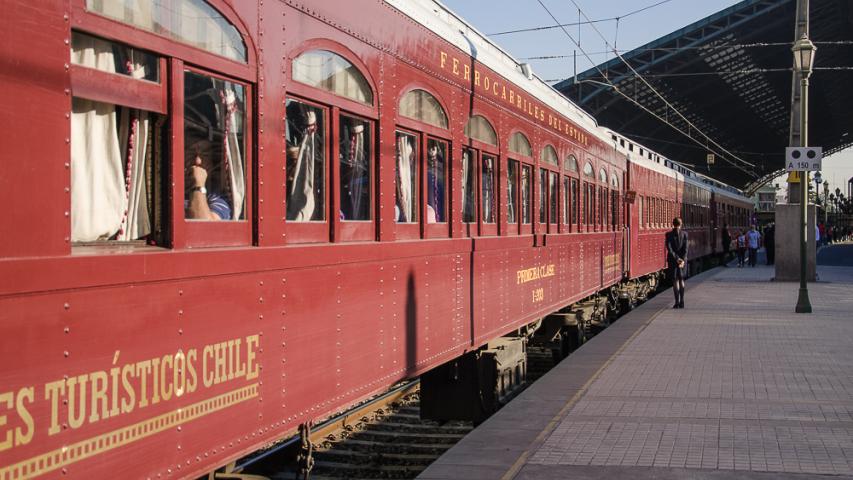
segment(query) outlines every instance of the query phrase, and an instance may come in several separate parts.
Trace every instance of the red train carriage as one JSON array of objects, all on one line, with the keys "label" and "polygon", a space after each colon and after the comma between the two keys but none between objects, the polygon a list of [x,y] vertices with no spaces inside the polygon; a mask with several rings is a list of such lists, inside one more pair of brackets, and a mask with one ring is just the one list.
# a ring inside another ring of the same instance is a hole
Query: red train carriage
[{"label": "red train carriage", "polygon": [[[196,0],[121,2],[78,0],[30,2],[5,1],[0,77],[7,93],[0,131],[0,200],[7,206],[0,249],[0,480],[63,475],[69,478],[198,476],[290,433],[303,423],[320,418],[485,344],[490,340],[630,278],[653,274],[663,267],[661,232],[682,203],[677,175],[624,154],[592,120],[438,3],[419,1],[332,2]],[[737,195],[728,194],[716,217],[745,219]],[[637,198],[625,204],[626,190]]]}]

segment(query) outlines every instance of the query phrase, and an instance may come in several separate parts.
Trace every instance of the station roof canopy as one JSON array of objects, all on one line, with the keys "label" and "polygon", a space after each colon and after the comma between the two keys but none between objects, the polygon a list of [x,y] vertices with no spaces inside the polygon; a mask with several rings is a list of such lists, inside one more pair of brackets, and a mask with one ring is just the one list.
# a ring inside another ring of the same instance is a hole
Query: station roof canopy
[{"label": "station roof canopy", "polygon": [[[603,125],[703,174],[740,188],[752,190],[784,169],[784,148],[789,145],[793,76],[792,72],[797,0],[745,0],[733,6],[622,55],[633,71],[618,57],[554,86],[558,90],[594,116]],[[853,3],[848,0],[810,0],[810,38],[818,48],[809,91],[809,145],[823,146],[825,156],[853,145],[853,87]],[[707,165],[708,153],[715,153],[714,165]],[[647,85],[652,86],[666,101],[657,96]]]}]

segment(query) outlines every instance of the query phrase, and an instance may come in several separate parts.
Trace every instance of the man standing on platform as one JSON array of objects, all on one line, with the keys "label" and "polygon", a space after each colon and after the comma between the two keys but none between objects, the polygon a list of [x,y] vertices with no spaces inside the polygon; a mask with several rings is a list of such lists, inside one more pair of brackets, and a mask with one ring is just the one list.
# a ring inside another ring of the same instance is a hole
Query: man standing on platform
[{"label": "man standing on platform", "polygon": [[677,217],[672,220],[673,229],[666,234],[665,244],[667,252],[668,273],[669,277],[672,281],[675,300],[674,308],[684,308],[684,284],[686,277],[686,260],[688,249],[688,242],[687,233],[681,229],[682,223],[681,218]]},{"label": "man standing on platform", "polygon": [[756,266],[757,256],[757,252],[760,244],[761,234],[757,230],[756,226],[753,224],[750,230],[747,235],[747,243],[749,251],[749,264],[752,268]]}]

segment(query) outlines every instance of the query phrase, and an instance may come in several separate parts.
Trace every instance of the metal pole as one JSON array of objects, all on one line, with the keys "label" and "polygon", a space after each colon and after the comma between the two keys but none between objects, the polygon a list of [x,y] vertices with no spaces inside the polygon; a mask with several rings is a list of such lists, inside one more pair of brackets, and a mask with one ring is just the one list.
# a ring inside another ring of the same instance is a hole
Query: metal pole
[{"label": "metal pole", "polygon": [[[812,313],[812,308],[809,298],[807,284],[807,273],[808,203],[808,171],[805,170],[800,172],[800,186],[801,220],[800,243],[800,285],[798,299],[795,311],[797,313]],[[808,89],[809,83],[807,75],[801,74],[800,109],[800,146],[804,147],[808,146],[808,125],[807,121],[808,117]]]}]

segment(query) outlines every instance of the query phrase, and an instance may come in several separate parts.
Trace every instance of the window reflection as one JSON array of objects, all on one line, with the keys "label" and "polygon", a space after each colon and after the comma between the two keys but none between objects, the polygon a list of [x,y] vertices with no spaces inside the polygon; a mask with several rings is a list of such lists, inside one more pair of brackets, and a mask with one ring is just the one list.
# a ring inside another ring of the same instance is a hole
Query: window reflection
[{"label": "window reflection", "polygon": [[483,223],[496,223],[495,195],[496,191],[495,184],[495,158],[491,156],[483,155],[482,160],[482,201]]},{"label": "window reflection", "polygon": [[366,121],[341,115],[340,120],[340,196],[341,202],[340,220],[361,221],[371,220],[370,205],[371,193],[370,154],[371,124]]},{"label": "window reflection", "polygon": [[509,160],[508,164],[507,181],[508,190],[507,199],[507,221],[509,224],[513,224],[517,223],[517,215],[516,217],[517,203],[516,197],[518,190],[518,161],[513,160]]},{"label": "window reflection", "polygon": [[245,218],[245,197],[246,191],[244,147],[245,86],[185,70],[184,107],[184,130],[186,178],[185,185],[186,218],[197,220],[241,220]]},{"label": "window reflection", "polygon": [[544,169],[540,169],[539,174],[539,223],[546,223],[547,211],[547,175],[548,171]]},{"label": "window reflection", "polygon": [[462,193],[463,215],[463,222],[471,223],[476,221],[475,212],[476,204],[475,206],[476,199],[474,159],[475,159],[475,152],[470,149],[464,149],[462,159]]},{"label": "window reflection", "polygon": [[532,167],[524,164],[521,171],[521,202],[522,224],[531,224],[531,205]]},{"label": "window reflection", "polygon": [[395,218],[398,223],[412,223],[417,222],[417,160],[418,156],[417,141],[415,136],[407,133],[397,132],[396,137],[396,193]]},{"label": "window reflection", "polygon": [[286,220],[300,222],[325,220],[325,175],[324,110],[295,100],[286,100],[286,129],[287,209]]},{"label": "window reflection", "polygon": [[433,139],[429,139],[427,143],[427,223],[443,223],[447,221],[446,214],[446,165],[447,143]]},{"label": "window reflection", "polygon": [[558,178],[558,174],[554,172],[549,172],[549,206],[550,204],[549,212],[549,223],[556,223],[557,219]]}]

